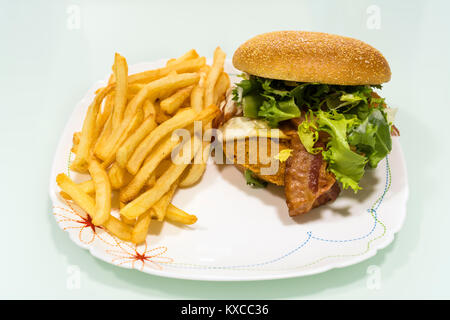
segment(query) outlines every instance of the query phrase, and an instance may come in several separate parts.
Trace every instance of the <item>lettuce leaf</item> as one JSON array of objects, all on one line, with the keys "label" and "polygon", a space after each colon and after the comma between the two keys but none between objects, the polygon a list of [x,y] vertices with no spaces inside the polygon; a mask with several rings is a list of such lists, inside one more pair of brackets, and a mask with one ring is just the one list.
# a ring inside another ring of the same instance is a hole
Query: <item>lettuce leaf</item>
[{"label": "lettuce leaf", "polygon": [[326,150],[322,152],[323,159],[328,162],[328,170],[332,172],[336,177],[336,179],[342,183],[344,189],[350,187],[356,192],[360,189],[359,182],[365,172],[364,168],[368,160],[365,156],[359,154],[351,150],[347,140],[347,133],[358,121],[357,117],[347,118],[343,115],[336,112],[324,112],[320,110],[316,113],[317,119],[318,130],[327,132],[330,136],[330,140],[327,144]]},{"label": "lettuce leaf", "polygon": [[322,151],[322,148],[318,148],[314,147],[315,143],[318,141],[319,135],[315,121],[312,120],[312,112],[305,113],[305,119],[298,127],[298,135],[303,145],[308,152],[312,154],[316,154]]},{"label": "lettuce leaf", "polygon": [[348,139],[349,143],[357,148],[359,152],[364,154],[368,158],[369,164],[372,168],[377,167],[378,163],[392,150],[392,143],[390,133],[390,125],[388,124],[386,114],[379,109],[372,109],[367,118],[349,134]]},{"label": "lettuce leaf", "polygon": [[248,185],[254,188],[264,188],[266,187],[268,183],[265,181],[258,178],[251,170],[247,169],[246,169],[244,173],[247,185]]},{"label": "lettuce leaf", "polygon": [[[361,85],[353,86],[295,82],[269,79],[253,76],[248,76],[239,83],[233,93],[233,99],[243,106],[244,116],[266,120],[273,127],[278,127],[280,122],[305,115],[305,120],[298,126],[298,134],[301,141],[309,153],[316,154],[321,152],[324,159],[328,164],[328,170],[332,172],[345,188],[352,188],[355,192],[360,189],[359,182],[364,173],[366,164],[374,168],[392,149],[390,130],[392,124],[388,122],[384,99],[376,97],[373,93],[373,87],[380,89],[382,86],[373,86]],[[315,147],[320,131],[328,132],[330,138],[325,148]]]},{"label": "lettuce leaf", "polygon": [[300,109],[296,105],[293,98],[289,99],[289,100],[277,102],[275,98],[271,96],[267,95],[263,95],[266,99],[262,104],[258,112],[258,116],[265,119],[271,127],[277,127],[279,122],[282,121],[288,120],[293,118],[300,117]]}]

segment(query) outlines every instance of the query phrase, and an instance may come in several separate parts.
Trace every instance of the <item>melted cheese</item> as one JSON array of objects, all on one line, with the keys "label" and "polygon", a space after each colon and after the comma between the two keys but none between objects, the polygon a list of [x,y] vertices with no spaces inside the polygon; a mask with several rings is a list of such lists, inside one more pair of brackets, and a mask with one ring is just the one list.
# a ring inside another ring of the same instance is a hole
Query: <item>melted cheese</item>
[{"label": "melted cheese", "polygon": [[262,137],[280,139],[290,139],[282,131],[276,128],[270,128],[266,121],[254,119],[252,119],[245,117],[233,117],[225,123],[221,129],[223,141],[240,139],[244,139],[250,137]]}]

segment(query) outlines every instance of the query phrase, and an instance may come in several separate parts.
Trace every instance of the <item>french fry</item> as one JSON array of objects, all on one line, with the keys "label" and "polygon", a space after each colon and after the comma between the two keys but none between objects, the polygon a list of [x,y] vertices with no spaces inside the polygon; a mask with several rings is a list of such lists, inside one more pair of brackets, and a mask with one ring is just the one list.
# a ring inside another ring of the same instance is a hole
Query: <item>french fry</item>
[{"label": "french fry", "polygon": [[115,89],[114,104],[113,112],[112,116],[112,124],[113,130],[118,128],[122,120],[127,101],[128,74],[128,68],[126,60],[124,57],[117,53],[115,55],[115,61],[113,67],[114,74],[116,85]]},{"label": "french fry", "polygon": [[146,118],[151,117],[155,119],[156,118],[157,110],[154,103],[149,100],[146,100],[144,103],[143,107],[144,111],[144,117]]},{"label": "french fry", "polygon": [[214,53],[214,57],[213,64],[205,82],[205,87],[204,106],[208,106],[214,103],[214,88],[218,79],[222,72],[225,59],[225,54],[220,47],[217,47]]},{"label": "french fry", "polygon": [[131,156],[127,165],[127,170],[135,176],[142,164],[142,163],[154,147],[160,140],[173,131],[179,128],[182,128],[190,124],[194,121],[196,117],[196,113],[192,109],[188,109],[183,112],[176,115],[160,125],[147,136],[140,144],[136,149],[132,156]]},{"label": "french fry", "polygon": [[79,144],[80,140],[81,132],[76,132],[73,134],[73,138],[72,141],[74,145],[75,145]]},{"label": "french fry", "polygon": [[[98,115],[96,121],[96,128],[97,132],[101,132],[110,116],[113,108],[114,106],[114,96],[115,96],[114,92],[110,92],[105,98],[104,102],[103,111],[98,113]],[[114,72],[110,77],[108,81],[108,85],[114,82],[115,81]]]},{"label": "french fry", "polygon": [[214,88],[214,99],[213,103],[216,105],[219,105],[220,101],[224,99],[225,97],[226,92],[228,89],[230,85],[230,80],[228,74],[224,72],[222,72],[222,73],[218,79],[216,84]]},{"label": "french fry", "polygon": [[109,217],[103,225],[108,231],[122,240],[127,241],[131,241],[132,233],[132,227],[128,225],[116,218],[110,215]]},{"label": "french fry", "polygon": [[167,77],[156,80],[148,84],[131,100],[126,109],[124,115],[124,117],[118,129],[114,130],[109,138],[106,142],[97,146],[95,150],[95,153],[100,159],[105,160],[111,157],[118,147],[119,140],[124,136],[128,136],[130,132],[131,128],[130,129],[132,119],[137,111],[143,104],[144,100],[149,99],[151,100],[156,98],[156,96],[160,90],[164,90],[170,88],[178,88],[188,86],[197,83],[199,79],[199,74],[187,73],[174,76]]},{"label": "french fry", "polygon": [[127,173],[125,169],[120,166],[117,162],[114,162],[108,171],[108,175],[111,185],[112,190],[117,190],[121,188],[125,183],[126,175]]},{"label": "french fry", "polygon": [[190,50],[178,58],[169,60],[166,65],[169,66],[175,64],[180,63],[184,61],[196,58],[200,57],[199,56],[195,49],[192,49]]},{"label": "french fry", "polygon": [[205,71],[202,72],[200,72],[200,78],[199,82],[194,88],[191,94],[190,101],[191,106],[196,112],[200,112],[204,107],[203,101],[204,103],[205,83],[207,72]]},{"label": "french fry", "polygon": [[[94,222],[95,206],[96,208],[95,202],[93,198],[82,191],[77,184],[72,181],[67,175],[63,174],[59,174],[57,177],[57,183],[61,189],[68,194],[69,194],[73,201],[91,216]],[[131,236],[132,228],[114,217],[109,215],[107,220],[102,224],[106,229],[121,239],[125,241],[131,241]]]},{"label": "french fry", "polygon": [[[124,222],[126,224],[132,226],[134,226],[137,220],[138,219],[129,219],[125,217],[122,215],[120,215],[120,220]],[[120,201],[119,202],[119,210],[123,208],[126,204]],[[120,195],[121,189],[120,191],[119,189],[119,197]]]},{"label": "french fry", "polygon": [[[145,240],[152,218],[190,224],[195,222],[197,218],[173,206],[170,202],[178,186],[191,185],[200,179],[203,173],[205,162],[197,163],[186,170],[193,157],[201,157],[210,142],[198,143],[198,137],[192,135],[192,124],[196,121],[201,121],[204,128],[208,127],[219,112],[217,107],[229,86],[229,78],[223,71],[224,54],[219,47],[215,50],[213,66],[207,66],[205,57],[199,57],[198,53],[192,49],[176,59],[170,59],[163,68],[155,69],[128,75],[128,66],[125,58],[116,52],[114,61],[113,72],[106,86],[97,90],[95,96],[88,109],[80,132],[74,133],[72,151],[76,155],[70,169],[83,173],[89,173],[92,179],[78,184],[74,182],[65,174],[58,175],[56,180],[61,189],[60,193],[65,199],[73,201],[89,215],[95,225],[102,226],[109,232],[120,239],[138,244]],[[191,131],[191,139],[177,149],[180,139],[172,139],[171,134],[175,129],[186,128]],[[117,201],[111,190],[118,190],[120,220],[111,215],[111,208]],[[175,148],[179,153],[177,158],[172,161],[168,158]]]},{"label": "french fry", "polygon": [[188,108],[178,113],[170,119],[163,123],[150,133],[148,137],[141,142],[131,157],[127,165],[127,169],[131,174],[136,175],[144,160],[148,155],[154,146],[166,135],[176,129],[185,127],[191,124],[195,121],[206,121],[210,120],[216,116],[218,111],[217,107],[212,105],[208,108],[204,109],[201,113],[197,114],[193,109]]},{"label": "french fry", "polygon": [[114,161],[116,157],[116,153],[118,149],[122,145],[129,135],[133,133],[140,125],[142,122],[144,118],[144,113],[142,109],[143,108],[141,108],[137,110],[137,111],[133,118],[132,118],[128,128],[126,130],[126,134],[122,135],[118,140],[116,145],[110,148],[111,152],[107,158],[103,160],[105,161],[101,164],[104,168],[108,168]]},{"label": "french fry", "polygon": [[142,167],[134,177],[130,183],[125,187],[123,189],[120,195],[120,201],[127,202],[131,200],[136,196],[146,183],[150,177],[161,161],[170,155],[172,151],[177,145],[179,143],[179,139],[173,139],[170,137],[166,137],[159,145],[150,155],[147,160]]},{"label": "french fry", "polygon": [[156,178],[158,178],[163,175],[165,171],[169,168],[172,163],[173,162],[169,159],[165,159],[161,161],[154,171],[155,177]]},{"label": "french fry", "polygon": [[[180,187],[183,188],[189,187],[195,184],[200,180],[204,173],[206,169],[207,161],[209,157],[210,149],[210,142],[206,141],[202,141],[202,148],[195,154],[194,159],[194,163],[187,168],[187,172],[181,180],[179,184]],[[210,121],[205,127],[206,130],[210,129],[212,125]]]},{"label": "french fry", "polygon": [[193,142],[193,137],[191,140],[183,145],[181,153],[183,159],[177,164],[173,163],[167,170],[156,182],[154,186],[129,203],[119,211],[127,218],[137,218],[154,205],[165,193],[169,191],[170,187],[179,177],[192,159],[194,155],[198,150],[195,150],[195,145]]},{"label": "french fry", "polygon": [[[128,78],[128,83],[148,83],[162,78],[166,76],[173,71],[180,73],[187,73],[196,72],[206,64],[206,60],[204,57],[178,62],[174,62],[169,66],[157,69],[142,72],[130,75]],[[115,87],[114,82],[110,87]]]},{"label": "french fry", "polygon": [[195,215],[191,215],[178,208],[172,204],[170,203],[168,206],[166,213],[165,219],[172,222],[179,223],[187,225],[193,224],[197,221],[197,217]]},{"label": "french fry", "polygon": [[133,84],[129,84],[127,90],[127,95],[131,95],[133,96],[137,94],[144,86],[144,84],[138,83],[131,83]]},{"label": "french fry", "polygon": [[140,216],[137,220],[133,228],[131,236],[131,242],[138,244],[145,241],[146,235],[147,237],[148,230],[152,217],[151,218],[151,213],[152,209],[151,209]]},{"label": "french fry", "polygon": [[106,95],[109,91],[109,89],[105,88],[98,93],[89,107],[83,125],[80,137],[80,141],[78,145],[77,150],[76,156],[70,167],[72,170],[84,173],[87,172],[88,162],[90,155],[90,150],[93,144],[96,137],[96,121],[101,103]]},{"label": "french fry", "polygon": [[163,221],[166,214],[166,213],[168,206],[172,199],[178,185],[178,181],[175,181],[167,192],[153,205],[152,210],[153,211],[154,215],[158,221]]},{"label": "french fry", "polygon": [[172,114],[178,110],[186,99],[189,97],[194,86],[191,86],[180,89],[171,96],[161,101],[160,106],[162,111],[168,113],[168,114]]},{"label": "french fry", "polygon": [[57,184],[74,202],[93,218],[95,213],[95,202],[91,196],[82,191],[80,187],[74,182],[65,174],[62,173],[57,175],[56,180]]},{"label": "french fry", "polygon": [[94,183],[95,189],[95,212],[92,221],[94,225],[101,225],[105,223],[108,219],[110,215],[111,209],[111,187],[107,172],[106,172],[96,160],[91,160],[88,169]]},{"label": "french fry", "polygon": [[204,173],[206,169],[206,162],[204,163],[195,163],[191,165],[188,169],[187,173],[184,177],[179,183],[179,187],[184,188],[192,186],[198,182],[200,180]]},{"label": "french fry", "polygon": [[149,135],[152,130],[155,129],[156,125],[157,125],[155,121],[152,117],[147,117],[149,118],[145,119],[136,131],[130,135],[117,151],[116,156],[116,160],[119,165],[123,168],[125,168],[129,158],[133,153],[137,147],[145,137]]},{"label": "french fry", "polygon": [[153,187],[156,181],[156,174],[154,173],[152,173],[149,178],[148,178],[146,182],[146,186],[150,188]]}]

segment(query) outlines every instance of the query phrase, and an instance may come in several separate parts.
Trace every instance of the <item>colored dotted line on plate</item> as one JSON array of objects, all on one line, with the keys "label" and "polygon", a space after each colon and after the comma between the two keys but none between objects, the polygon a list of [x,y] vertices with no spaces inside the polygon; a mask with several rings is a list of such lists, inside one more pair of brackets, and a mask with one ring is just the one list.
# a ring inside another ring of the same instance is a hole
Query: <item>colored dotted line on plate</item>
[{"label": "colored dotted line on plate", "polygon": [[[373,242],[378,240],[385,236],[387,231],[387,227],[382,221],[378,219],[377,211],[384,199],[391,186],[391,171],[388,156],[385,160],[386,174],[386,183],[382,194],[374,203],[371,208],[367,210],[370,213],[374,220],[374,225],[368,234],[360,237],[346,240],[333,240],[317,237],[312,235],[312,232],[307,232],[307,239],[297,247],[283,255],[277,258],[260,263],[244,265],[226,266],[214,266],[185,263],[175,263],[167,264],[168,267],[180,268],[203,269],[217,269],[240,270],[261,270],[255,268],[259,267],[277,262],[289,256],[298,251],[313,239],[314,240],[339,243],[343,243],[365,239],[371,235],[375,230],[378,223],[384,228],[382,234],[368,241],[366,248],[363,252],[345,255],[330,255],[316,260],[307,264],[290,268],[276,269],[279,270],[299,269],[311,266],[319,263],[327,259],[334,258],[339,258],[359,256],[366,254],[370,249]],[[263,269],[266,271],[274,271],[276,270],[271,270]]]}]

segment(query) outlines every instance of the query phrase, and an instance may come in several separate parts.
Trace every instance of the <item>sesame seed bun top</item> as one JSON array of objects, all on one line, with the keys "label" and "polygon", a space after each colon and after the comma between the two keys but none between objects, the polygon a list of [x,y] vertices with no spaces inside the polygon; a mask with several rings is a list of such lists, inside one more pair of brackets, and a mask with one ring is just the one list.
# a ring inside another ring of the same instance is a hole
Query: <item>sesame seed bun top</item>
[{"label": "sesame seed bun top", "polygon": [[324,33],[316,32],[292,31],[277,31],[259,35],[247,41],[236,50],[233,57],[233,64],[236,68],[249,74],[266,78],[293,81],[345,85],[381,84],[390,80],[391,74],[389,64],[381,53],[371,46],[357,39]]}]

